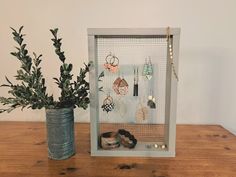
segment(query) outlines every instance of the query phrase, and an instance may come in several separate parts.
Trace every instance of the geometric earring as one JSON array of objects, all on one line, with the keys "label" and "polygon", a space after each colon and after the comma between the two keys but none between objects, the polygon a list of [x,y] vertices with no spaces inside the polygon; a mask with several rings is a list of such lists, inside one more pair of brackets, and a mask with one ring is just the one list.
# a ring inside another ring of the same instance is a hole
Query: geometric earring
[{"label": "geometric earring", "polygon": [[153,68],[151,60],[151,59],[149,56],[148,66],[146,78],[149,80],[152,78],[153,72]]},{"label": "geometric earring", "polygon": [[109,93],[106,98],[105,98],[101,107],[103,110],[104,111],[108,113],[109,112],[113,110],[115,105],[113,101],[113,99],[110,95]]},{"label": "geometric earring", "polygon": [[143,67],[143,76],[145,76],[149,81],[152,77],[153,73],[153,68],[150,56],[148,61],[147,63],[147,59],[145,59],[145,63]]},{"label": "geometric earring", "polygon": [[143,67],[143,71],[142,75],[145,76],[147,75],[148,71],[148,64],[147,59],[145,59],[145,63]]}]

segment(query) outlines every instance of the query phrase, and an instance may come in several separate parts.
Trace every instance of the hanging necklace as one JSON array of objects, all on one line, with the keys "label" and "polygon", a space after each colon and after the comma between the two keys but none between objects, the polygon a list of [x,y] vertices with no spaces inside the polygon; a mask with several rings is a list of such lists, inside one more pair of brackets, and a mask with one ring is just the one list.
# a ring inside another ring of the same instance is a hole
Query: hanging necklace
[{"label": "hanging necklace", "polygon": [[173,73],[177,81],[179,80],[178,76],[176,72],[173,60],[173,51],[171,42],[170,27],[167,27],[167,31],[166,29],[167,33],[167,36],[166,34],[167,38],[167,48],[169,53],[168,54],[169,59],[168,57],[169,61],[170,60],[172,68]]}]

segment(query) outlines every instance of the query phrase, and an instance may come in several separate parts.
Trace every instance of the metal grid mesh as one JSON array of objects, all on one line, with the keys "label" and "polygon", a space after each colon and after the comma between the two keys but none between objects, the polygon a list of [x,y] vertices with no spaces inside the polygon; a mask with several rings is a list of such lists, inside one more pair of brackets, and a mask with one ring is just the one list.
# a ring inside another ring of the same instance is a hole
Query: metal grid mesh
[{"label": "metal grid mesh", "polygon": [[[104,92],[99,92],[99,108],[108,94],[112,95],[115,105],[114,111],[107,113],[99,109],[99,122],[113,124],[115,130],[123,128],[132,132],[143,141],[155,141],[163,139],[164,135],[163,127],[159,124],[164,124],[165,116],[165,97],[167,52],[167,43],[166,38],[155,37],[149,38],[141,37],[128,36],[124,37],[112,38],[106,37],[99,37],[96,39],[97,49],[98,73],[104,71],[105,75],[102,83],[98,84],[103,87]],[[140,102],[145,105],[147,104],[148,96],[151,91],[156,99],[157,109],[149,109],[149,115],[147,120],[137,124],[135,117],[135,113],[137,110]],[[129,83],[129,90],[127,95],[121,96],[116,95],[112,88],[113,81],[120,75]],[[114,74],[104,70],[105,57],[111,52],[119,58],[119,72]],[[141,75],[145,61],[145,60],[149,55],[152,61],[154,72],[152,79],[149,81]],[[133,97],[133,81],[134,83],[133,69],[134,65],[139,68],[139,97]],[[107,131],[105,126],[100,126],[100,132]]]}]

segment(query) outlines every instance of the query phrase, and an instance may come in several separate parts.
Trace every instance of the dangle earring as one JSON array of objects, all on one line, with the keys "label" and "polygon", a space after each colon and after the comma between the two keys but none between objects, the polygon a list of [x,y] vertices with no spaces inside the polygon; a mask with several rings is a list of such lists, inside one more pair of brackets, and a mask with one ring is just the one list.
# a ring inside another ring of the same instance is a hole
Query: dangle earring
[{"label": "dangle earring", "polygon": [[104,68],[110,72],[115,73],[118,71],[119,67],[118,68],[119,62],[118,56],[117,58],[114,54],[111,53],[111,52],[106,56],[105,61]]},{"label": "dangle earring", "polygon": [[147,70],[146,78],[149,80],[151,80],[153,73],[153,68],[150,56],[149,58]]},{"label": "dangle earring", "polygon": [[114,92],[118,95],[126,95],[128,92],[128,86],[129,86],[127,82],[124,78],[124,76],[122,76],[122,79],[119,75],[118,77],[113,83],[113,87],[112,85]]},{"label": "dangle earring", "polygon": [[148,71],[148,65],[147,58],[145,58],[145,63],[143,67],[143,70],[142,75],[145,76],[147,75]]},{"label": "dangle earring", "polygon": [[148,96],[148,100],[147,105],[152,109],[156,109],[155,97],[153,95],[151,90],[151,94]]},{"label": "dangle earring", "polygon": [[143,76],[144,76],[149,80],[151,80],[153,73],[153,68],[151,60],[150,56],[148,62],[147,59],[145,59],[145,63],[143,67]]},{"label": "dangle earring", "polygon": [[106,111],[108,113],[113,110],[115,105],[113,101],[113,99],[110,95],[109,93],[105,99],[104,98],[103,105],[100,107],[104,110],[102,111]]},{"label": "dangle earring", "polygon": [[115,93],[118,95],[120,94],[119,91],[119,85],[121,81],[122,80],[120,76],[120,71],[118,75],[118,76],[113,83],[113,86],[112,87]]},{"label": "dangle earring", "polygon": [[138,123],[142,123],[147,121],[149,114],[148,107],[146,106],[141,102],[144,102],[140,99],[139,103],[137,107],[136,114],[135,112],[136,122]]},{"label": "dangle earring", "polygon": [[119,83],[120,83],[122,79],[119,77],[113,82],[113,89],[114,91],[117,95],[121,94],[119,92]]},{"label": "dangle earring", "polygon": [[134,81],[133,92],[133,96],[138,96],[138,89],[139,75],[139,68],[134,66]]},{"label": "dangle earring", "polygon": [[105,69],[109,71],[111,66],[110,61],[112,59],[112,55],[111,52],[106,56],[105,60],[105,64],[103,65]]},{"label": "dangle earring", "polygon": [[129,86],[127,82],[122,75],[122,78],[118,86],[118,90],[120,95],[126,95],[128,92],[128,86]]}]

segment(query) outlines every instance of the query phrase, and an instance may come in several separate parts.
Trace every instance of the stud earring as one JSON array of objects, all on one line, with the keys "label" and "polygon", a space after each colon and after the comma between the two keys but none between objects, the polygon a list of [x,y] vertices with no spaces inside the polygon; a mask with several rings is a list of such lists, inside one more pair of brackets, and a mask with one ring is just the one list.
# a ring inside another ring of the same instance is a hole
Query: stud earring
[{"label": "stud earring", "polygon": [[106,95],[108,96],[104,99],[103,104],[101,107],[103,110],[104,111],[106,111],[108,113],[113,110],[115,105],[113,101],[113,99],[110,95]]}]

